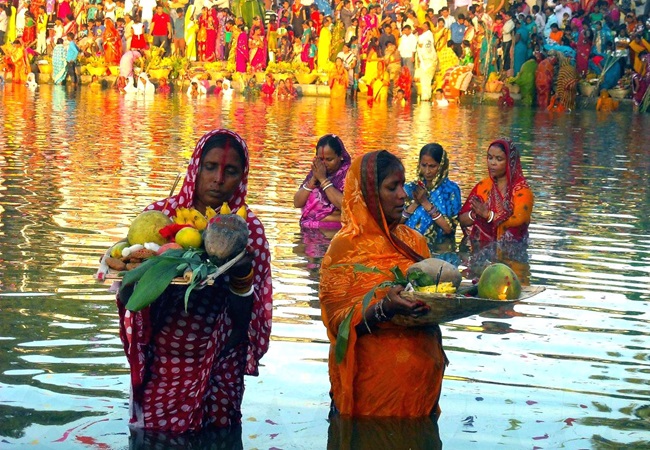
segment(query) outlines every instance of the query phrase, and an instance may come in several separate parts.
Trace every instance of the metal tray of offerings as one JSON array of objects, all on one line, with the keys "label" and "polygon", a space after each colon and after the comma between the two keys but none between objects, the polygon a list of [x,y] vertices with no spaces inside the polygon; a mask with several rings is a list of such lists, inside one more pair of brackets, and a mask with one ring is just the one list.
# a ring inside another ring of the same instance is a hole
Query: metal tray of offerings
[{"label": "metal tray of offerings", "polygon": [[494,300],[477,297],[478,286],[460,287],[457,293],[427,293],[415,291],[404,292],[400,294],[406,298],[425,303],[430,309],[427,314],[419,317],[413,317],[401,315],[394,316],[391,321],[395,324],[402,326],[419,326],[446,323],[507,305],[511,305],[539,294],[546,289],[541,286],[522,286],[520,295],[517,299],[509,300]]}]

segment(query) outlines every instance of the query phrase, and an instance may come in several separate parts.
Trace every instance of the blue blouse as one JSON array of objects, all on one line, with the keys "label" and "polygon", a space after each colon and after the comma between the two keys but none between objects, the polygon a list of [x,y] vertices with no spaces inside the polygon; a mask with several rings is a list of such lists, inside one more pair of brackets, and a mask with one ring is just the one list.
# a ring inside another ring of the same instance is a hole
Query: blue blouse
[{"label": "blue blouse", "polygon": [[[428,201],[432,203],[448,222],[452,229],[452,235],[456,234],[455,233],[458,221],[457,217],[461,207],[461,194],[459,186],[446,177],[439,186],[434,190],[429,192]],[[445,235],[441,228],[433,221],[431,216],[425,211],[424,207],[420,205],[404,224],[419,232],[426,237],[429,243],[440,243],[451,235]],[[405,184],[404,189],[411,200],[414,200],[414,193],[418,182],[410,182]]]}]

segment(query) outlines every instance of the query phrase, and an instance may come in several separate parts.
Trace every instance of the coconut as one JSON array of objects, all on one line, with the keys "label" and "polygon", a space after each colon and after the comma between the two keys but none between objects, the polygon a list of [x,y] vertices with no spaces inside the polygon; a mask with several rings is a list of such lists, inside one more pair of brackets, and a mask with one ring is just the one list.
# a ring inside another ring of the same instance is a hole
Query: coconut
[{"label": "coconut", "polygon": [[160,235],[159,231],[166,226],[172,223],[171,219],[163,213],[159,211],[147,211],[138,215],[132,222],[128,232],[127,239],[130,245],[141,244],[152,242],[161,245],[168,243],[166,239]]},{"label": "coconut", "polygon": [[217,265],[221,265],[236,255],[242,252],[247,247],[249,231],[245,220],[236,214],[224,214],[213,217],[204,232],[203,237],[204,244],[206,251],[213,259]]},{"label": "coconut", "polygon": [[[425,286],[448,282],[452,283],[454,287],[458,287],[462,281],[462,277],[458,269],[453,265],[443,260],[435,258],[428,258],[412,265],[407,270],[407,277],[410,281],[418,278],[417,286]],[[425,276],[418,274],[418,272],[423,272]]]}]

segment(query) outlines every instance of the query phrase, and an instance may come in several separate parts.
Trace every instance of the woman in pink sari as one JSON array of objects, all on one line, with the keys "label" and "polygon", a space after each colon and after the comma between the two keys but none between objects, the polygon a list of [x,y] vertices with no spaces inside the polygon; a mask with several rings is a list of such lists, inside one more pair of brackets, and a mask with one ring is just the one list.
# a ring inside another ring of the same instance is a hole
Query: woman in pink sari
[{"label": "woman in pink sari", "polygon": [[242,29],[237,39],[236,48],[236,54],[235,58],[236,66],[236,71],[240,73],[247,73],[247,66],[249,59],[248,36],[246,32]]},{"label": "woman in pink sari", "polygon": [[303,229],[338,229],[341,225],[341,210],[342,194],[346,175],[351,163],[351,159],[340,138],[332,134],[327,134],[320,138],[316,146],[316,155],[312,163],[310,171],[294,196],[294,206],[302,209],[300,224]]},{"label": "woman in pink sari", "polygon": [[251,37],[249,40],[249,55],[251,67],[254,72],[261,72],[265,70],[267,63],[267,57],[266,44],[261,27],[253,28]]},{"label": "woman in pink sari", "polygon": [[375,13],[375,7],[371,6],[369,13],[361,17],[360,24],[363,24],[363,30],[360,43],[362,47],[362,51],[365,52],[369,44],[371,38],[375,36],[378,31],[379,23],[378,17]]}]

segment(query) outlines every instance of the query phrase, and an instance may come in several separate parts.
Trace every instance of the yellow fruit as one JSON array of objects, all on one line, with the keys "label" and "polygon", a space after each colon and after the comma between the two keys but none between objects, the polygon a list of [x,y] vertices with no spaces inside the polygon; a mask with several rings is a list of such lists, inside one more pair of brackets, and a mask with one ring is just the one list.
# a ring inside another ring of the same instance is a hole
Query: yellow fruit
[{"label": "yellow fruit", "polygon": [[172,223],[171,219],[160,211],[147,211],[138,215],[131,224],[127,236],[127,240],[130,245],[140,244],[144,244],[148,242],[152,242],[162,246],[168,241],[160,235],[159,230]]},{"label": "yellow fruit", "polygon": [[192,225],[192,226],[200,231],[204,230],[207,225],[207,219],[199,211],[194,208],[189,210],[190,215],[190,219],[187,223]]},{"label": "yellow fruit", "polygon": [[438,286],[434,285],[419,287],[415,290],[419,292],[430,293],[456,293],[456,288],[452,282],[442,282],[437,285]]},{"label": "yellow fruit", "polygon": [[118,258],[118,259],[122,257],[122,250],[130,245],[129,244],[129,243],[125,241],[120,241],[112,246],[111,248],[110,255],[112,258]]},{"label": "yellow fruit", "polygon": [[174,222],[177,224],[186,224],[188,223],[189,215],[190,211],[186,208],[181,207],[176,209],[175,213]]},{"label": "yellow fruit", "polygon": [[175,237],[175,242],[180,245],[185,249],[192,248],[199,248],[202,243],[202,238],[201,234],[197,229],[190,227],[185,227],[178,231]]},{"label": "yellow fruit", "polygon": [[207,205],[205,216],[207,220],[209,220],[217,214],[215,210],[212,207],[208,206]]},{"label": "yellow fruit", "polygon": [[230,214],[231,212],[231,210],[229,206],[226,202],[224,202],[221,207],[220,210],[220,214]]},{"label": "yellow fruit", "polygon": [[496,263],[487,267],[483,272],[479,280],[478,287],[478,297],[496,300],[513,300],[518,298],[521,294],[521,285],[517,276],[513,270],[507,265],[500,263]]},{"label": "yellow fruit", "polygon": [[237,214],[245,220],[247,219],[247,213],[246,208],[245,206],[241,206],[237,211]]}]

